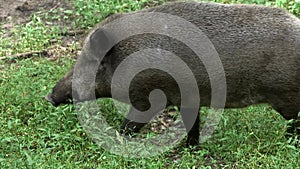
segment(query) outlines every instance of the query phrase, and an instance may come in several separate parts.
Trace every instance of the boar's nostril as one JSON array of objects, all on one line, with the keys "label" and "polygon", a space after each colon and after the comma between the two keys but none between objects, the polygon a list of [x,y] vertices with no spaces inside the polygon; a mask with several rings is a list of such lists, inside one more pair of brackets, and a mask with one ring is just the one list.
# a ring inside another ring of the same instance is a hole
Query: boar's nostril
[{"label": "boar's nostril", "polygon": [[51,96],[51,94],[47,94],[49,95],[45,96],[45,99],[49,102],[54,106],[56,107],[59,105],[55,102],[54,102]]}]

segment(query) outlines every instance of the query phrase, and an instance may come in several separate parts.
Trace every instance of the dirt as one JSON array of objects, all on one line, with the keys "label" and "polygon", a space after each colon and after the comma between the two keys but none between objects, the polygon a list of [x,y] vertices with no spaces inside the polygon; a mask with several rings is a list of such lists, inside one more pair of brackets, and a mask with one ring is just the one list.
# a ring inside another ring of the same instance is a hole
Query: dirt
[{"label": "dirt", "polygon": [[[33,14],[36,12],[41,11],[38,13],[43,13],[42,11],[49,11],[59,9],[71,10],[73,9],[71,0],[0,0],[0,30],[5,30],[4,38],[11,36],[11,30],[17,25],[18,25],[30,22]],[[74,30],[72,27],[72,18],[67,23],[64,19],[51,20],[53,25],[57,25],[63,28],[67,27],[70,31],[62,35],[62,43],[59,47],[55,47],[55,43],[56,43],[57,39],[52,39],[51,41],[54,45],[54,47],[50,47],[50,48],[45,56],[52,58],[56,58],[57,55],[61,55],[66,51],[68,51],[70,44],[84,41],[86,30]],[[77,55],[77,51],[72,51],[72,54]],[[27,58],[20,53],[21,58]],[[58,14],[63,18],[64,13]],[[31,52],[29,52],[29,57],[31,56]],[[56,11],[62,12],[61,10]],[[43,55],[43,53],[40,54]]]},{"label": "dirt", "polygon": [[70,4],[63,0],[0,0],[0,21],[3,25],[2,24],[2,28],[7,29],[11,29],[14,25],[28,22],[32,13],[36,12],[40,10],[48,10],[61,7],[68,8],[70,8]]},{"label": "dirt", "polygon": [[[0,0],[0,29],[2,29],[6,30],[6,34],[5,32],[4,37],[10,37],[12,28],[17,25],[27,23],[29,22],[33,14],[34,13],[40,11],[49,11],[62,8],[66,10],[69,10],[73,8],[71,0]],[[74,35],[68,36],[70,34],[66,34],[62,40],[63,41],[63,45],[61,46],[67,46],[75,40],[79,41],[83,41],[83,40],[85,36],[79,36],[75,38],[77,39],[73,39]],[[54,25],[59,25],[62,27],[67,27],[73,31],[71,32],[77,32],[79,31],[71,29],[72,20],[70,20],[68,24],[63,20],[57,19],[59,20],[52,21]],[[63,14],[61,14],[61,17],[63,17]],[[85,33],[80,33],[83,34]]]}]

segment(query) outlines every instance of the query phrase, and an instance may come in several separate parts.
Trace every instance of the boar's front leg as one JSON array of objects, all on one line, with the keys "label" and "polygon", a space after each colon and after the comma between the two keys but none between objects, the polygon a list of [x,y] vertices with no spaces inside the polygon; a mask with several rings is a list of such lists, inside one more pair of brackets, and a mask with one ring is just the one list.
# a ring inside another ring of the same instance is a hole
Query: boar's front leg
[{"label": "boar's front leg", "polygon": [[298,92],[292,91],[279,91],[279,90],[276,92],[272,92],[272,94],[268,93],[268,101],[275,110],[279,113],[287,120],[295,120],[288,126],[287,130],[287,134],[289,135],[293,135],[296,131],[300,136],[300,118],[298,114],[300,110],[300,102],[298,94]]},{"label": "boar's front leg", "polygon": [[290,111],[292,112],[282,109],[274,108],[287,120],[294,120],[291,125],[290,123],[287,129],[287,133],[288,135],[292,135],[296,133],[299,135],[300,135],[300,118],[298,116],[298,111],[294,110],[296,111]]},{"label": "boar's front leg", "polygon": [[275,105],[271,106],[278,112],[287,120],[295,120],[288,126],[287,131],[288,135],[292,135],[296,132],[299,136],[300,134],[300,117],[298,117],[298,114],[299,110],[294,104],[290,105],[287,104],[283,106],[282,107],[277,105],[273,106]]},{"label": "boar's front leg", "polygon": [[[145,126],[156,114],[157,113],[142,114],[138,114],[141,113],[134,110],[136,109],[131,109],[127,117],[123,123],[120,132],[123,134],[127,135],[131,135],[139,132],[141,128]],[[182,113],[182,116],[184,124],[187,129],[188,135],[186,142],[187,147],[191,146],[195,146],[199,144],[199,112],[195,120],[191,119],[190,118],[189,120],[190,116],[187,116]],[[132,119],[137,119],[135,120]]]},{"label": "boar's front leg", "polygon": [[138,133],[142,127],[143,127],[148,123],[141,123],[133,121],[134,120],[125,119],[125,120],[122,125],[120,131],[121,134],[129,135],[133,135],[134,133]]},{"label": "boar's front leg", "polygon": [[131,135],[134,133],[138,133],[142,127],[143,127],[157,114],[155,113],[145,113],[137,111],[135,108],[131,108],[130,111],[127,116],[125,120],[122,125],[120,130],[121,134],[130,135]]}]

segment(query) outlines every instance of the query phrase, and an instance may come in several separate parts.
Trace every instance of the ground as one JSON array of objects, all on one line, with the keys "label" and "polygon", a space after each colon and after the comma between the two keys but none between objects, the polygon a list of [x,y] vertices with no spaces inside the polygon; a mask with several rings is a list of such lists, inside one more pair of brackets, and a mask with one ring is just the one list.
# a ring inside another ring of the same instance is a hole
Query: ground
[{"label": "ground", "polygon": [[[110,13],[126,12],[140,9],[146,5],[158,4],[159,0],[104,0],[99,1],[91,0],[0,0],[0,122],[0,168],[84,168],[88,169],[95,168],[250,168],[300,168],[300,151],[297,136],[285,138],[287,122],[275,111],[268,105],[251,106],[244,109],[234,109],[226,110],[213,137],[206,142],[193,149],[185,149],[183,143],[168,152],[154,157],[138,159],[121,157],[110,153],[93,142],[82,128],[72,105],[63,105],[55,108],[44,100],[44,96],[49,93],[55,84],[70,68],[74,63],[86,34],[98,22]],[[229,0],[222,0],[222,3],[260,3],[264,5],[278,5],[287,9],[292,13],[300,14],[300,4],[292,0]],[[115,110],[111,101],[105,101],[102,110],[115,128],[118,129],[124,118]],[[147,130],[142,131],[148,133],[149,129],[158,133],[170,125],[167,117],[172,117],[174,109],[170,109],[170,116],[158,116],[155,122],[149,125]],[[201,118],[208,111],[204,107],[201,111]],[[94,11],[103,18],[96,21]],[[77,22],[77,28],[73,21],[80,19],[80,15],[85,18]],[[141,1],[146,2],[145,4],[137,4]]]},{"label": "ground", "polygon": [[8,29],[9,29],[15,25],[15,24],[19,24],[28,22],[30,17],[33,12],[36,12],[42,9],[45,10],[49,10],[55,8],[63,7],[65,8],[69,8],[72,6],[71,5],[62,0],[37,0],[39,1],[33,0],[0,0],[0,22],[3,22],[3,28]]},{"label": "ground", "polygon": [[[6,30],[7,31],[4,35],[4,37],[7,37],[11,35],[11,31],[10,30],[15,27],[14,26],[26,23],[28,23],[33,14],[38,11],[49,11],[57,9],[65,9],[63,10],[73,9],[72,4],[70,0],[37,0],[39,1],[33,0],[0,0],[0,23],[3,23],[2,24],[1,28]],[[62,27],[64,26],[71,27],[71,21],[67,22],[64,20],[52,20],[53,24],[61,25]],[[64,38],[64,42],[62,46],[68,46],[66,45],[70,43],[73,41],[69,38]],[[84,38],[84,36],[77,36],[77,41],[82,41]],[[76,30],[73,31],[69,34],[73,35]],[[83,34],[82,30],[79,30],[79,34]]]},{"label": "ground", "polygon": [[[49,58],[53,61],[60,57],[64,57],[69,54],[74,59],[76,59],[80,50],[88,29],[85,30],[81,29],[77,29],[72,25],[74,18],[67,18],[68,14],[64,12],[74,10],[74,8],[71,0],[15,0],[0,0],[0,26],[3,37],[11,40],[7,40],[14,45],[9,44],[6,46],[2,44],[2,54],[0,51],[0,61],[5,60],[4,64],[0,65],[0,71],[18,59],[30,58],[34,55],[38,55]],[[55,26],[58,26],[59,30],[59,34],[51,29]],[[18,32],[22,32],[26,33],[30,32],[33,34],[24,36]],[[36,15],[37,20],[42,20],[40,21],[35,21],[32,18]],[[25,27],[29,25],[29,29]],[[30,35],[32,39],[28,39]],[[38,37],[39,41],[35,41]],[[37,42],[35,44],[31,42]]]}]

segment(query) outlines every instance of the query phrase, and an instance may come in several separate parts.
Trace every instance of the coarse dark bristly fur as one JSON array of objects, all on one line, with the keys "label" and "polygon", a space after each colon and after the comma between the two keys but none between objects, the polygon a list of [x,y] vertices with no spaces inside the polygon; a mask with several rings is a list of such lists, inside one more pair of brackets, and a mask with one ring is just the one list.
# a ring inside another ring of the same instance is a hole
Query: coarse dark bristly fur
[{"label": "coarse dark bristly fur", "polygon": [[[287,120],[296,119],[287,132],[295,132],[297,127],[300,134],[300,120],[298,116],[300,108],[300,20],[282,9],[253,5],[228,5],[212,3],[184,2],[175,2],[136,12],[160,12],[179,16],[197,26],[210,40],[216,49],[223,64],[226,76],[227,88],[226,108],[239,108],[260,103],[268,103]],[[113,72],[126,57],[134,52],[147,48],[162,48],[179,56],[192,70],[198,83],[201,99],[201,106],[209,106],[211,89],[207,72],[201,61],[195,62],[196,55],[187,46],[173,38],[161,35],[151,34],[140,34],[129,38],[119,43],[110,50],[105,57],[98,71],[96,81],[96,97],[111,97],[111,90],[110,85]],[[132,82],[130,89],[130,95],[131,101],[136,108],[143,111],[149,108],[148,96],[151,91],[158,88],[164,91],[168,100],[168,105],[180,106],[180,92],[174,79],[165,73],[154,69],[150,69],[137,75]],[[72,98],[71,84],[73,69],[67,75],[58,82],[46,99],[56,106],[67,101]],[[193,145],[198,144],[199,134],[199,121],[198,118],[188,134],[187,145]],[[144,124],[126,120],[121,128],[124,133],[137,132]],[[102,22],[100,26],[124,15],[129,15],[133,13],[113,15]],[[93,32],[87,38],[88,42]]]}]

